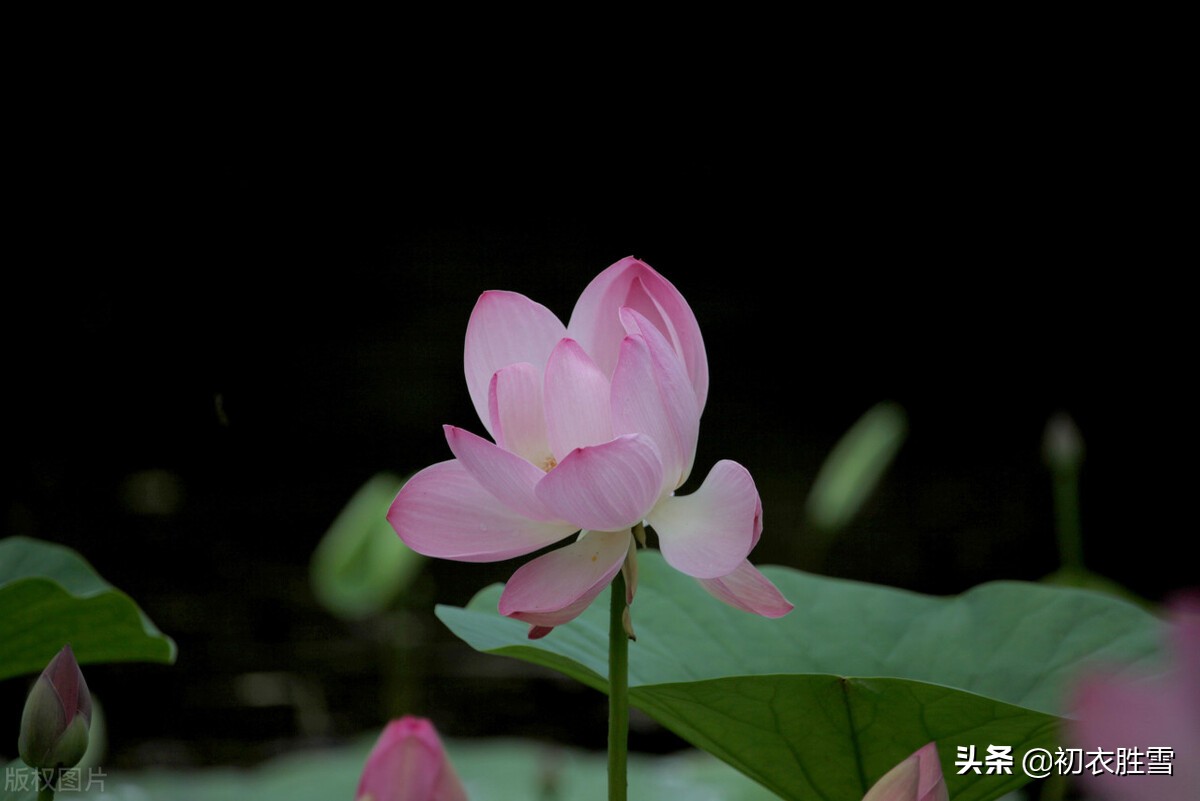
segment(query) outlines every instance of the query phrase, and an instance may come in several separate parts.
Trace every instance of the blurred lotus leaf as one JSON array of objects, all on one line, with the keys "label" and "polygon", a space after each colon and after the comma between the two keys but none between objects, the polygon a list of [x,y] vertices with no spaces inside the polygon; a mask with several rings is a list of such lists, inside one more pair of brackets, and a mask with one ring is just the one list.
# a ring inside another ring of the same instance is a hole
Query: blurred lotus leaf
[{"label": "blurred lotus leaf", "polygon": [[352,497],[332,524],[315,550],[311,563],[311,581],[317,599],[330,612],[346,619],[362,619],[384,610],[416,577],[425,559],[401,542],[386,519],[388,508],[405,480],[389,473],[380,473],[371,478]]},{"label": "blurred lotus leaf", "polygon": [[906,438],[907,432],[907,418],[904,409],[894,402],[886,401],[874,405],[843,435],[820,468],[807,500],[808,517],[817,527],[829,531],[840,529],[851,520],[874,489]]},{"label": "blurred lotus leaf", "polygon": [[[696,581],[668,567],[658,552],[639,551],[639,584],[633,615],[639,639],[629,647],[629,702],[696,746],[705,749],[784,798],[799,801],[858,801],[876,780],[926,742],[936,740],[943,766],[951,766],[958,748],[1010,745],[1017,761],[1032,748],[1055,748],[1066,688],[1088,666],[1123,663],[1131,673],[1158,665],[1165,624],[1146,611],[1106,595],[1083,590],[1019,582],[991,582],[954,597],[932,597],[881,586],[827,578],[783,567],[761,568],[797,609],[777,621],[751,615],[713,601]],[[465,609],[439,605],[437,615],[454,633],[480,651],[512,657],[558,670],[600,691],[607,690],[607,599],[604,595],[574,621],[540,640],[528,640],[525,624],[501,617],[496,609],[501,586],[483,589]],[[1018,767],[1011,775],[946,772],[946,784],[953,801],[992,801],[1030,780]]]},{"label": "blurred lotus leaf", "polygon": [[79,664],[130,661],[174,662],[176,652],[174,641],[161,633],[131,598],[105,582],[77,552],[63,546],[24,537],[14,537],[0,540],[0,668],[0,679],[41,671],[66,643],[71,645]]}]

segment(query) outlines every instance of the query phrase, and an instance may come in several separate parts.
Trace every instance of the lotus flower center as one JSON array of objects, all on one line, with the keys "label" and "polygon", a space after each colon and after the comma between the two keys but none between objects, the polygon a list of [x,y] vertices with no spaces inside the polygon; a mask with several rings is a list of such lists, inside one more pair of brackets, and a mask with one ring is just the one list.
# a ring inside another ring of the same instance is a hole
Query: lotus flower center
[{"label": "lotus flower center", "polygon": [[547,473],[556,467],[558,463],[552,455],[545,458],[540,466],[543,471]]}]

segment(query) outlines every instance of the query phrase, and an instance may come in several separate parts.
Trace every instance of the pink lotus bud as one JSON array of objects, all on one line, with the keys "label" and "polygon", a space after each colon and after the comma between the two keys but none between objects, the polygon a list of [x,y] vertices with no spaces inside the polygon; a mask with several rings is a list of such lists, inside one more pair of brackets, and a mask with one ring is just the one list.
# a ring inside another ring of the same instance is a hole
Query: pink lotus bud
[{"label": "pink lotus bud", "polygon": [[931,742],[908,757],[882,776],[864,797],[862,801],[948,801],[948,795],[935,743]]},{"label": "pink lotus bud", "polygon": [[66,644],[43,671],[28,696],[22,718],[18,745],[21,758],[31,767],[42,769],[71,768],[79,762],[87,750],[92,709],[90,693],[70,646]]},{"label": "pink lotus bud", "polygon": [[355,798],[359,801],[468,801],[462,785],[448,759],[433,724],[425,718],[406,716],[388,724],[368,757]]}]

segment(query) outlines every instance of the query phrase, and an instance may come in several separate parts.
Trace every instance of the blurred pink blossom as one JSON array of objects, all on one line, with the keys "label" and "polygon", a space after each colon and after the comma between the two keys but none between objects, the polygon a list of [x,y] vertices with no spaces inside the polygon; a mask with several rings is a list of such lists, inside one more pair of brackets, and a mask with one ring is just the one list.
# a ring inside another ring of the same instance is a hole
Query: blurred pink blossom
[{"label": "blurred pink blossom", "polygon": [[[1083,678],[1075,688],[1071,704],[1071,716],[1066,729],[1068,744],[1083,751],[1085,767],[1080,780],[1093,797],[1107,801],[1197,801],[1200,797],[1200,595],[1190,595],[1170,605],[1172,665],[1161,675],[1139,678],[1097,672]],[[1173,758],[1155,759],[1147,750],[1161,747],[1173,751]],[[1108,757],[1094,761],[1093,756],[1101,749]],[[1171,775],[1155,772],[1170,767]]]},{"label": "blurred pink blossom", "polygon": [[388,723],[368,757],[355,797],[356,801],[467,801],[467,796],[462,785],[448,759],[433,724],[425,718],[406,716]]},{"label": "blurred pink blossom", "polygon": [[540,556],[515,571],[499,601],[500,613],[531,624],[530,637],[538,637],[579,615],[627,564],[627,601],[634,593],[632,526],[645,521],[654,526],[665,561],[696,579],[714,596],[738,608],[775,618],[793,607],[746,559],[762,531],[762,506],[753,480],[746,469],[733,461],[718,461],[698,490],[681,498],[673,493],[690,477],[708,385],[708,367],[699,327],[689,306],[673,285],[643,262],[627,257],[605,270],[584,289],[567,328],[545,307],[515,292],[486,291],[476,304],[467,328],[464,361],[469,394],[493,442],[451,425],[444,428],[454,459],[433,465],[414,475],[396,497],[388,517],[401,539],[421,554],[463,561],[498,561],[531,553],[583,530],[576,542]]}]

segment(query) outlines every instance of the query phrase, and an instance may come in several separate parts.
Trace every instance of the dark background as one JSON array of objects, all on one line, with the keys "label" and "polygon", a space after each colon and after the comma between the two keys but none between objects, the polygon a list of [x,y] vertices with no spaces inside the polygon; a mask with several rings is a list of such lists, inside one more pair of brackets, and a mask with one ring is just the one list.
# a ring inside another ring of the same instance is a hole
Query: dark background
[{"label": "dark background", "polygon": [[[1193,312],[1173,273],[1181,268],[1173,246],[1183,214],[1158,194],[1152,157],[1104,163],[1109,144],[1073,137],[923,136],[830,130],[817,139],[748,136],[720,152],[682,158],[671,140],[657,140],[640,169],[579,151],[532,174],[526,157],[492,146],[453,158],[413,149],[408,165],[334,163],[258,140],[232,157],[194,148],[56,150],[52,169],[34,165],[21,189],[7,295],[4,530],[73,546],[180,645],[176,666],[92,665],[85,671],[108,716],[112,765],[246,763],[304,745],[341,742],[406,711],[430,715],[449,736],[522,735],[603,748],[603,696],[511,661],[475,655],[432,618],[433,603],[461,604],[520,564],[471,565],[431,562],[401,610],[370,623],[342,623],[318,607],[308,586],[308,561],[319,538],[355,488],[380,469],[406,473],[449,457],[440,426],[449,422],[482,433],[462,381],[462,339],[474,300],[487,288],[521,291],[567,319],[576,297],[595,274],[624,255],[638,255],[675,283],[693,307],[706,338],[712,381],[691,490],[718,458],[737,459],[757,478],[767,526],[753,560],[942,594],[996,578],[1037,579],[1057,567],[1049,475],[1041,460],[1042,427],[1057,410],[1073,415],[1086,441],[1081,512],[1088,565],[1155,601],[1196,580],[1178,545],[1193,534],[1184,460],[1192,434]],[[839,539],[827,543],[803,519],[803,500],[827,451],[863,412],[882,399],[906,408],[911,434],[878,491]],[[0,721],[11,720],[11,756],[26,685],[15,679],[0,686]],[[667,750],[679,741],[635,719],[634,747]]]}]

